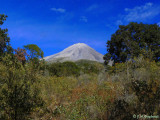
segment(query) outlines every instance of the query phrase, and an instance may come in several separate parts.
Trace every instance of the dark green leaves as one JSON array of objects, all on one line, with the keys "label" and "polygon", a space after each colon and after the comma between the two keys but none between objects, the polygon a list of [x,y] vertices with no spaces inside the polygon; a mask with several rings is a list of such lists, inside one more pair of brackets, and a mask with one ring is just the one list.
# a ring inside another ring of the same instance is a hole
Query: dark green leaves
[{"label": "dark green leaves", "polygon": [[30,57],[31,59],[35,58],[39,58],[39,57],[43,58],[44,53],[43,52],[37,45],[33,44],[27,44],[29,45],[25,45],[24,48],[30,52]]},{"label": "dark green leaves", "polygon": [[158,61],[160,61],[160,27],[156,24],[149,24],[137,23],[131,22],[131,23],[125,26],[126,25],[120,25],[118,30],[112,35],[111,40],[110,39],[107,43],[107,49],[108,53],[107,53],[104,58],[107,62],[110,59],[114,60],[116,62],[124,62],[129,58],[131,58],[138,57],[142,50],[146,50],[147,51],[151,50],[152,53],[153,51],[153,60]]},{"label": "dark green leaves", "polygon": [[[12,53],[12,47],[10,45],[10,38],[9,38],[7,33],[8,31],[8,29],[1,29],[0,27],[0,56],[1,58],[4,54],[4,53],[8,52],[6,53]],[[7,16],[3,14],[0,14],[0,25],[2,25],[6,19]]]}]

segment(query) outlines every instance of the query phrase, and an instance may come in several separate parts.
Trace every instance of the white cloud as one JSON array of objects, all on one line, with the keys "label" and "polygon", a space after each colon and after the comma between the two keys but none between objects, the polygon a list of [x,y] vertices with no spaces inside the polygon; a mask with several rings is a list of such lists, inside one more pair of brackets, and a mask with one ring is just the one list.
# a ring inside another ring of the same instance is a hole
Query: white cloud
[{"label": "white cloud", "polygon": [[137,6],[132,9],[126,8],[125,7],[125,11],[134,11],[141,10],[139,11],[147,9],[152,6],[153,6],[153,3],[146,3],[145,5],[141,6]]},{"label": "white cloud", "polygon": [[152,18],[158,15],[159,13],[160,15],[160,7],[158,6],[154,6],[153,3],[146,3],[145,5],[141,6],[137,6],[132,9],[128,8],[125,8],[126,14],[125,16],[124,14],[124,20],[129,22],[132,21],[140,21],[145,20],[149,18]]},{"label": "white cloud", "polygon": [[65,9],[61,8],[51,8],[51,10],[57,12],[61,13],[65,13],[67,11]]},{"label": "white cloud", "polygon": [[81,16],[80,19],[80,21],[87,22],[88,22],[88,20],[86,16]]},{"label": "white cloud", "polygon": [[87,8],[87,11],[91,11],[99,7],[98,6],[97,4],[95,4],[91,5],[91,6]]}]

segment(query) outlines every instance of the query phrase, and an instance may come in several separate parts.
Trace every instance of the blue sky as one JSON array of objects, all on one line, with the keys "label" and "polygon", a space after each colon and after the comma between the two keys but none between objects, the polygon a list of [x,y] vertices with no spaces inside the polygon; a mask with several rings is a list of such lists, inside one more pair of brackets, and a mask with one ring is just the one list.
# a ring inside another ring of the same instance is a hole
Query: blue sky
[{"label": "blue sky", "polygon": [[13,48],[23,47],[23,45],[32,44],[37,44],[44,52],[44,56],[52,55],[61,51],[67,47],[73,44],[78,43],[86,43],[97,51],[103,54],[107,53],[106,48],[106,44],[107,40],[110,40],[111,35],[117,30],[119,25],[126,25],[130,22],[141,22],[149,24],[160,24],[160,0],[1,0],[0,10],[0,14],[4,14],[8,15],[8,17],[4,24],[0,27],[4,28],[8,28],[8,33],[11,40],[11,44]]}]

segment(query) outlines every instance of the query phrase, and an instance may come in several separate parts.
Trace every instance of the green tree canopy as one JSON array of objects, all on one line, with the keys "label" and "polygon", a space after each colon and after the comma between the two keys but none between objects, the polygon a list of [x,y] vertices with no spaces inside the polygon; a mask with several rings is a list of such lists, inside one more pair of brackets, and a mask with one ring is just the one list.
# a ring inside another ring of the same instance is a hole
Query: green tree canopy
[{"label": "green tree canopy", "polygon": [[[8,31],[8,29],[1,29],[0,27],[0,56],[2,56],[5,52],[10,53],[13,51],[11,46],[10,45],[10,38],[9,38],[7,33]],[[8,16],[4,15],[5,14],[0,14],[0,25],[2,25]]]},{"label": "green tree canopy", "polygon": [[6,54],[5,57],[2,58],[2,62],[0,62],[0,120],[28,120],[28,117],[29,119],[31,113],[37,108],[43,106],[43,101],[39,95],[40,95],[40,92],[36,85],[39,79],[38,78],[38,73],[33,69],[32,68],[32,64],[29,63],[27,66],[23,66],[21,62],[19,62],[15,59],[10,59],[13,57],[9,54]]},{"label": "green tree canopy", "polygon": [[78,76],[80,73],[80,69],[75,63],[70,61],[66,61],[66,62],[61,63],[57,62],[59,63],[53,63],[48,65],[48,69],[51,76],[55,76],[54,75],[59,77],[62,76],[72,76],[70,75]]},{"label": "green tree canopy", "polygon": [[43,52],[37,45],[33,44],[27,44],[29,45],[25,45],[24,48],[30,52],[29,55],[30,53],[30,57],[31,59],[36,58],[41,58],[39,57],[43,58],[44,53]]},{"label": "green tree canopy", "polygon": [[151,52],[153,53],[153,57],[152,59],[156,61],[160,61],[160,27],[156,24],[147,24],[131,22],[127,25],[120,25],[118,30],[111,36],[111,40],[108,40],[107,45],[107,49],[108,53],[104,56],[104,59],[107,64],[110,59],[111,59],[115,61],[116,62],[125,62],[127,59],[132,58],[139,56],[139,54],[143,54],[145,49],[146,52],[147,50],[149,54]]}]

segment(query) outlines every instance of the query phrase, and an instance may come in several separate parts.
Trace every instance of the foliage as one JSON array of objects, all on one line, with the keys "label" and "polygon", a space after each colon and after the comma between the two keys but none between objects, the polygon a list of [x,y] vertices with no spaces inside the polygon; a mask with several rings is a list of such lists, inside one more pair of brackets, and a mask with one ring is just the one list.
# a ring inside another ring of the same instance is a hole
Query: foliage
[{"label": "foliage", "polygon": [[[94,72],[83,74],[82,72],[79,76],[75,76],[72,74],[65,76],[64,77],[61,73],[59,77],[55,75],[51,76],[42,76],[40,79],[41,82],[38,85],[42,92],[42,97],[45,101],[45,105],[46,109],[41,110],[41,112],[37,112],[36,115],[38,119],[62,119],[60,120],[72,119],[85,120],[83,119],[92,120],[115,119],[119,120],[124,119],[128,120],[128,119],[132,120],[134,114],[157,115],[159,114],[159,88],[160,84],[159,80],[160,76],[160,70],[159,63],[149,59],[144,56],[137,57],[124,63],[116,63],[114,67],[113,65],[108,72],[101,73],[94,73]],[[79,68],[82,63],[76,63]],[[59,65],[63,63],[54,63],[54,65]],[[51,67],[51,63],[48,67]],[[62,65],[59,69],[59,71],[62,66],[63,69]]]},{"label": "foliage", "polygon": [[[15,120],[28,119],[30,114],[34,111],[34,109],[42,105],[43,105],[43,103],[40,96],[39,95],[39,90],[35,87],[34,86],[37,80],[37,79],[36,75],[32,72],[29,66],[27,66],[23,67],[21,63],[16,60],[18,59],[10,60],[11,56],[11,55],[8,54],[7,56],[3,57],[3,59],[5,62],[1,63],[0,64],[0,72],[1,76],[2,76],[0,80],[1,84],[0,93],[0,105],[1,117],[0,119],[6,119]],[[5,61],[10,61],[8,62]]]},{"label": "foliage", "polygon": [[19,48],[14,50],[15,52],[15,57],[24,65],[26,61],[26,57],[30,56],[27,54],[25,49],[21,49]]},{"label": "foliage", "polygon": [[[112,87],[116,88],[116,84],[112,82],[105,82],[101,84],[96,84],[98,83],[97,78],[98,77],[96,74],[92,74],[87,78],[84,77],[83,83],[79,84],[79,80],[75,77],[74,76],[70,77],[55,77],[57,76],[51,77],[42,77],[41,79],[41,83],[40,83],[43,93],[43,98],[46,102],[47,104],[46,105],[47,109],[43,111],[42,119],[50,119],[48,118],[57,119],[77,119],[81,120],[86,119],[90,120],[97,119],[102,119],[104,115],[105,117],[106,105],[106,101],[111,101],[114,99],[117,89],[114,90]],[[87,83],[84,81],[88,81]],[[89,79],[91,80],[86,80]]]},{"label": "foliage", "polygon": [[152,59],[156,61],[160,61],[160,45],[159,47],[160,41],[160,27],[156,24],[146,24],[140,23],[140,24],[132,22],[131,23],[125,26],[126,25],[120,25],[118,30],[112,35],[111,40],[108,40],[107,45],[107,50],[108,52],[104,57],[105,60],[108,61],[111,59],[115,61],[115,63],[120,62],[124,62],[130,58],[139,57],[137,56],[143,52],[142,49],[153,52],[153,57]]},{"label": "foliage", "polygon": [[133,116],[134,114],[139,115],[139,114],[144,115],[149,115],[147,116],[155,115],[155,116],[160,113],[159,104],[160,95],[159,97],[160,85],[159,79],[160,77],[160,68],[155,61],[150,61],[150,59],[146,59],[145,57],[141,56],[142,57],[136,58],[135,57],[133,61],[129,61],[125,63],[119,63],[114,66],[111,73],[113,74],[117,74],[118,76],[117,81],[119,81],[123,82],[123,85],[125,89],[123,90],[123,94],[115,99],[114,104],[110,105],[112,106],[110,112],[109,118],[111,119],[115,119],[119,120],[124,119],[134,119]]},{"label": "foliage", "polygon": [[[25,50],[19,48],[15,50],[15,53],[13,53],[13,49],[10,45],[10,39],[7,34],[8,30],[9,29],[1,29],[0,27],[0,119],[3,120],[26,120],[31,118],[31,114],[42,107],[44,103],[40,95],[40,89],[38,89],[39,76],[41,76],[40,71],[44,64],[42,66],[43,61],[38,62],[39,66],[35,70],[35,62],[31,61],[26,62],[27,54]],[[41,49],[36,46],[33,45],[32,47],[28,46],[25,47],[29,49],[27,50],[31,50],[33,53],[36,58],[38,55],[43,56],[43,51],[42,53]],[[4,21],[5,21],[7,16],[3,14],[2,16],[0,13],[0,25],[2,25]]]},{"label": "foliage", "polygon": [[27,44],[29,45],[25,45],[24,47],[27,52],[27,56],[26,56],[28,63],[29,61],[32,65],[34,70],[37,71],[42,70],[43,73],[41,74],[44,74],[44,71],[46,68],[45,62],[43,58],[44,53],[43,52],[37,45],[33,44]]},{"label": "foliage", "polygon": [[[95,62],[82,60],[77,62],[69,62],[47,64],[43,59],[38,59],[43,56],[43,51],[36,45],[32,44],[24,46],[26,50],[19,48],[15,50],[14,54],[9,50],[10,46],[6,31],[0,29],[0,38],[1,42],[0,51],[1,60],[0,58],[0,120],[29,120],[33,119],[38,120],[75,120],[132,120],[134,114],[139,115],[139,114],[150,115],[160,115],[160,76],[159,47],[159,28],[157,25],[149,25],[143,24],[131,23],[126,26],[120,26],[116,33],[112,35],[111,41],[108,41],[108,49],[109,53],[104,56],[106,60],[113,58],[116,62],[114,66],[107,66],[107,71],[104,70],[104,66],[102,64]],[[0,15],[0,25],[2,25],[7,16],[3,15]],[[27,58],[26,49],[29,51],[29,58]]]},{"label": "foliage", "polygon": [[44,54],[43,52],[37,45],[33,44],[27,44],[29,45],[25,45],[24,48],[29,51],[30,57],[30,59],[39,58],[41,57],[42,59]]},{"label": "foliage", "polygon": [[67,61],[62,63],[58,62],[50,64],[48,64],[48,67],[47,67],[51,76],[55,76],[53,75],[60,76],[71,76],[71,75],[75,76],[79,76],[81,74],[88,74],[97,73],[97,74],[104,69],[104,66],[100,63],[95,62],[91,63],[90,63],[87,61],[83,62],[85,61],[81,61],[75,62]]},{"label": "foliage", "polygon": [[72,76],[70,75],[78,76],[80,71],[79,67],[73,62],[72,62],[66,61],[68,62],[58,63],[53,63],[48,65],[48,69],[51,75],[54,76],[54,75],[59,76]]},{"label": "foliage", "polygon": [[111,111],[110,114],[110,119],[114,119],[121,120],[121,119],[125,120],[129,119],[132,120],[132,119],[134,120],[133,115],[142,115],[155,116],[159,115],[160,111],[159,104],[160,94],[159,96],[160,89],[160,85],[159,81],[149,81],[148,83],[145,81],[133,81],[131,85],[131,92],[136,96],[132,97],[132,99],[134,102],[135,103],[127,102],[125,99],[115,100],[114,105],[113,103],[114,106]]},{"label": "foliage", "polygon": [[[1,29],[0,27],[0,62],[1,60],[2,55],[4,55],[6,53],[12,53],[12,47],[10,45],[10,38],[9,38],[7,33],[8,31],[8,29]],[[2,25],[8,16],[4,15],[5,14],[0,14],[0,25]]]},{"label": "foliage", "polygon": [[88,61],[82,60],[81,61],[77,61],[76,63],[80,68],[82,73],[87,74],[93,73],[97,73],[97,74],[103,70],[104,68],[104,66],[100,63],[92,61]]}]

